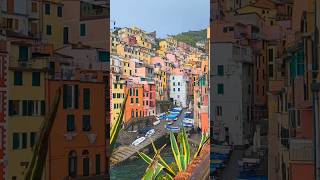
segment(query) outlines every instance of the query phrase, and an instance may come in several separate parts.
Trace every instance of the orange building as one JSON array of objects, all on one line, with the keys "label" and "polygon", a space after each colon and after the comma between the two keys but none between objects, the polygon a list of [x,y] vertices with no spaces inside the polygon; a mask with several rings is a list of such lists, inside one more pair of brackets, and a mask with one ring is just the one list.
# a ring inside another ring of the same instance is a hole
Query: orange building
[{"label": "orange building", "polygon": [[94,70],[75,70],[63,68],[60,69],[62,62],[55,62],[54,69],[56,71],[51,70],[49,79],[46,82],[46,96],[47,108],[52,103],[57,89],[62,87],[62,93],[56,118],[50,135],[48,156],[46,168],[45,179],[58,180],[71,178],[106,178],[107,169],[106,160],[106,107],[106,98],[100,98],[106,95],[105,82],[105,78],[102,71]]},{"label": "orange building", "polygon": [[142,85],[134,85],[131,87],[126,88],[125,92],[129,91],[128,98],[125,109],[125,117],[124,122],[126,122],[130,121],[131,118],[141,117],[145,116],[143,114],[143,89]]}]

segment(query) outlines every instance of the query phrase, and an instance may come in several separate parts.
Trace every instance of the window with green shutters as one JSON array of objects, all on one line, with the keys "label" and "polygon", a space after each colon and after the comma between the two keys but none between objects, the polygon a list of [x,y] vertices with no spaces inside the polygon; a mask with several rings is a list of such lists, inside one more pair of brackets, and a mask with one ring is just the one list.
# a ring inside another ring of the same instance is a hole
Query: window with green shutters
[{"label": "window with green shutters", "polygon": [[36,132],[31,132],[30,135],[30,147],[33,148],[35,144],[36,140]]},{"label": "window with green shutters", "polygon": [[47,25],[46,28],[46,33],[47,35],[51,35],[52,33],[52,26],[51,25]]},{"label": "window with green shutters", "polygon": [[224,84],[218,84],[218,94],[224,94]]},{"label": "window with green shutters", "polygon": [[86,24],[80,24],[80,36],[86,36]]},{"label": "window with green shutters", "polygon": [[12,147],[15,151],[15,149],[19,149],[20,147],[20,134],[18,133],[13,133],[13,137],[12,135],[13,139],[13,142],[12,143],[13,147]]},{"label": "window with green shutters", "polygon": [[29,57],[29,53],[28,46],[19,46],[19,61],[26,61],[30,58],[27,57]]},{"label": "window with green shutters", "polygon": [[40,72],[32,72],[32,86],[40,86]]},{"label": "window with green shutters", "polygon": [[90,115],[83,115],[83,131],[90,131],[91,129],[90,119]]},{"label": "window with green shutters", "polygon": [[99,175],[101,172],[101,159],[99,154],[97,154],[96,157],[96,167],[95,165],[96,169],[96,175]]},{"label": "window with green shutters", "polygon": [[67,116],[67,131],[70,132],[75,130],[75,119],[74,115],[70,114],[68,115]]},{"label": "window with green shutters", "polygon": [[218,65],[218,74],[219,76],[223,76],[224,74],[224,66],[222,65]]},{"label": "window with green shutters", "polygon": [[99,61],[104,62],[109,62],[110,60],[110,53],[106,51],[99,51]]},{"label": "window with green shutters", "polygon": [[43,99],[41,102],[41,115],[45,115],[45,101]]},{"label": "window with green shutters", "polygon": [[58,17],[62,17],[62,8],[63,7],[59,6],[57,8],[57,15]]},{"label": "window with green shutters", "polygon": [[274,72],[273,68],[273,64],[269,64],[268,69],[269,74],[268,72],[269,78],[273,78],[273,70]]},{"label": "window with green shutters", "polygon": [[28,148],[27,147],[27,133],[22,133],[22,149]]},{"label": "window with green shutters", "polygon": [[20,71],[14,71],[14,85],[22,85],[23,83],[23,79],[22,72]]},{"label": "window with green shutters", "polygon": [[45,13],[46,15],[50,15],[50,5],[51,4],[47,3],[45,5]]},{"label": "window with green shutters", "polygon": [[90,109],[90,89],[88,88],[84,88],[83,91],[83,108],[86,109]]}]

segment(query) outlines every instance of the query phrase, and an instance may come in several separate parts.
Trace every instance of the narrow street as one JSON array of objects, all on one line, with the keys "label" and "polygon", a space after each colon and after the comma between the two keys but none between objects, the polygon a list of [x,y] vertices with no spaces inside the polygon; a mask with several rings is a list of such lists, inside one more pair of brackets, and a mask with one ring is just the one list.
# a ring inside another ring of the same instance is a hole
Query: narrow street
[{"label": "narrow street", "polygon": [[220,179],[223,180],[237,180],[238,177],[240,173],[238,165],[238,159],[239,161],[242,157],[244,151],[243,149],[239,149],[235,148],[231,155],[230,159],[223,172]]}]

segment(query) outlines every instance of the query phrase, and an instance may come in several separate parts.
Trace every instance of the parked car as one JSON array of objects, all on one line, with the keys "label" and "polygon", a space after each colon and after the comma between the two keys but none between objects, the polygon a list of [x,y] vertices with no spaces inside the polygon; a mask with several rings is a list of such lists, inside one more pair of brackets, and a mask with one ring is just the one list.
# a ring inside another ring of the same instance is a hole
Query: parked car
[{"label": "parked car", "polygon": [[134,146],[136,146],[143,142],[146,138],[145,137],[141,137],[137,139],[131,144]]},{"label": "parked car", "polygon": [[156,130],[152,129],[150,130],[146,133],[145,137],[149,137],[153,135],[155,132],[155,131]]},{"label": "parked car", "polygon": [[146,128],[142,128],[138,130],[138,134],[143,134],[143,135],[147,133],[148,131],[152,129],[152,127],[144,127]]}]

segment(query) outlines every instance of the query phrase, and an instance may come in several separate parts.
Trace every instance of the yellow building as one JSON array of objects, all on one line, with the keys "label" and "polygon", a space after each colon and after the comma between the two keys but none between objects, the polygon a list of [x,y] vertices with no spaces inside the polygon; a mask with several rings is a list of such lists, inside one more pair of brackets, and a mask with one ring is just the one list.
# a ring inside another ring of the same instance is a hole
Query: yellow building
[{"label": "yellow building", "polygon": [[112,77],[112,81],[111,94],[111,113],[111,125],[109,126],[112,126],[117,119],[119,115],[121,109],[125,94],[125,88],[126,84],[125,80],[120,77],[122,75],[118,74],[112,74],[111,77]]},{"label": "yellow building", "polygon": [[63,11],[63,5],[62,0],[50,0],[42,3],[42,8],[40,8],[40,11],[43,11],[42,22],[41,20],[42,32],[42,37],[45,43],[53,44],[55,50],[56,49],[61,48],[63,45]]},{"label": "yellow building", "polygon": [[[47,65],[47,60],[48,56],[43,56],[35,58],[31,58],[31,53],[36,51],[32,47],[31,42],[23,41],[19,40],[11,40],[9,71],[9,81],[8,85],[9,91],[9,107],[8,130],[8,144],[7,153],[9,161],[7,169],[6,179],[12,179],[23,180],[27,165],[30,163],[32,156],[32,148],[35,144],[37,135],[39,133],[40,125],[44,119],[45,111],[45,77]],[[37,48],[43,50],[52,50],[52,47]],[[41,53],[50,53],[50,51],[42,51]]]}]

